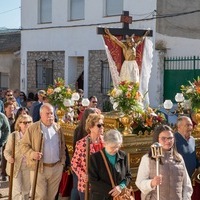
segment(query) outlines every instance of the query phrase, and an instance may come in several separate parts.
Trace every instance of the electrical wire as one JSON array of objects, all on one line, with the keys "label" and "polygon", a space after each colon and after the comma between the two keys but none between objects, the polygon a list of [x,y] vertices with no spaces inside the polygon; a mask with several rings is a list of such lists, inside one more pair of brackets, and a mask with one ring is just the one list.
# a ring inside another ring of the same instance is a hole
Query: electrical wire
[{"label": "electrical wire", "polygon": [[[140,19],[133,19],[132,22],[147,21],[158,19],[167,18],[176,17],[180,16],[187,15],[195,13],[199,13],[200,11],[200,10],[196,10],[185,12],[169,14],[158,14],[156,10],[153,11],[148,13],[142,14],[130,14],[130,16],[146,16]],[[51,26],[47,27],[29,28],[22,28],[18,30],[37,30],[46,29],[63,28],[81,27],[90,26],[102,26],[110,24],[118,24],[121,22],[117,21],[114,21],[110,22],[105,22],[101,23],[87,24],[71,25],[63,26]],[[0,14],[2,14],[13,11],[14,10],[21,8],[22,7],[18,7],[7,11],[1,12]],[[153,17],[148,17],[151,16]]]},{"label": "electrical wire", "polygon": [[1,12],[0,13],[1,14],[3,14],[14,11],[15,10],[22,8],[20,7],[16,8],[13,8],[13,9]]}]

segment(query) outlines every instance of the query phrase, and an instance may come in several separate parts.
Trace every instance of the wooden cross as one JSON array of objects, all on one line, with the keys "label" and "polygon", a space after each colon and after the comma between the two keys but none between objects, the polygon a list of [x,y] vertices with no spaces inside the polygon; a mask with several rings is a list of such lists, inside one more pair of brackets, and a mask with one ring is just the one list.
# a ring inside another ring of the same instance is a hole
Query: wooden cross
[{"label": "wooden cross", "polygon": [[[123,22],[123,28],[109,28],[110,33],[113,35],[117,36],[121,36],[125,37],[127,35],[132,36],[130,35],[135,34],[135,36],[143,36],[146,32],[148,30],[136,29],[129,29],[129,24],[133,23],[132,22],[132,18],[133,17],[129,16],[129,11],[123,11],[123,15],[121,15],[121,19],[120,22]],[[104,29],[105,28],[98,27],[97,30],[97,34],[105,34]],[[152,37],[153,33],[153,32],[154,31],[150,30],[147,36],[148,36]]]}]

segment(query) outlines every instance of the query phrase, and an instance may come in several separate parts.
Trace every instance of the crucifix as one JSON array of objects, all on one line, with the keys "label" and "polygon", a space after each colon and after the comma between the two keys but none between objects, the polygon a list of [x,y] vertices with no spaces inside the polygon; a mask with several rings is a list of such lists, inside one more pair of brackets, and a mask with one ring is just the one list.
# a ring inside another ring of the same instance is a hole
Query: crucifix
[{"label": "crucifix", "polygon": [[[150,30],[134,29],[130,29],[128,25],[132,23],[132,17],[130,16],[128,11],[124,11],[120,21],[124,24],[122,28],[109,28],[97,27],[97,34],[103,35],[107,57],[114,87],[123,81],[129,81],[140,84],[140,90],[144,95],[148,90],[148,86],[149,76],[147,80],[145,75],[150,74],[152,65],[152,57],[148,55],[153,55],[152,41],[148,40],[143,40],[148,36],[152,37],[154,31]],[[145,54],[144,60],[143,57],[143,52],[148,52],[146,51],[150,52]],[[145,62],[143,63],[143,59]]]},{"label": "crucifix", "polygon": [[[119,21],[123,23],[123,28],[109,28],[111,34],[115,35],[116,36],[123,36],[127,35],[132,36],[130,35],[135,34],[137,36],[143,36],[147,30],[137,29],[129,29],[129,24],[132,24],[132,18],[133,17],[129,16],[129,11],[123,11],[123,15],[121,15],[121,20]],[[105,34],[104,29],[105,28],[98,27],[97,30],[97,34]],[[147,36],[152,36],[154,31],[150,30]]]}]

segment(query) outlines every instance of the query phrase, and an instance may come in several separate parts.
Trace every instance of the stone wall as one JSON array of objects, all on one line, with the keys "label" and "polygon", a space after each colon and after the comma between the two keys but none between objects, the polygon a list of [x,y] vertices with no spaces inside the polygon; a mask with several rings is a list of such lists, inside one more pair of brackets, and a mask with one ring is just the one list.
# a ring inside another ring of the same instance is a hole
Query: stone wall
[{"label": "stone wall", "polygon": [[103,107],[104,102],[108,100],[108,99],[107,95],[103,95],[101,91],[101,76],[102,78],[101,69],[101,61],[105,61],[107,58],[106,54],[104,50],[90,50],[89,53],[89,71],[88,92],[89,90],[88,97],[89,97],[93,95],[97,96],[98,100],[98,106],[101,110]]},{"label": "stone wall", "polygon": [[44,59],[53,60],[53,79],[55,79],[58,77],[60,77],[64,79],[65,61],[65,52],[63,51],[44,51],[30,52],[31,51],[27,52],[27,92],[34,92],[34,93],[39,89],[46,89],[44,88],[36,88],[36,61],[39,60]]}]

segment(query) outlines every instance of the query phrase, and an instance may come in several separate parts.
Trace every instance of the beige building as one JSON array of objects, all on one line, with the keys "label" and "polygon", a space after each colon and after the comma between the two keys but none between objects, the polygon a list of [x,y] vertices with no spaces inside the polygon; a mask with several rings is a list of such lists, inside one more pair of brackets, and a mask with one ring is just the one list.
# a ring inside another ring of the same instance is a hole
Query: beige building
[{"label": "beige building", "polygon": [[20,52],[21,34],[19,30],[2,29],[1,31],[0,29],[0,89],[10,88],[13,89],[19,89],[20,87]]}]

